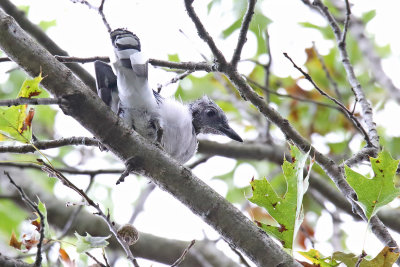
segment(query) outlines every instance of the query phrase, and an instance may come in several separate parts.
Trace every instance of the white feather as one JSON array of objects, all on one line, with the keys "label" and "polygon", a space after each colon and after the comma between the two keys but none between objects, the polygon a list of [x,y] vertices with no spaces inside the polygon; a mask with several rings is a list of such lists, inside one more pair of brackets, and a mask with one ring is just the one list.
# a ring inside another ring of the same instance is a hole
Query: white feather
[{"label": "white feather", "polygon": [[192,116],[188,106],[172,98],[168,98],[163,100],[163,101],[159,108],[160,119],[163,130],[163,134],[162,145],[167,153],[171,155],[180,162],[183,163],[190,159],[196,151],[197,147],[197,142],[192,123]]}]

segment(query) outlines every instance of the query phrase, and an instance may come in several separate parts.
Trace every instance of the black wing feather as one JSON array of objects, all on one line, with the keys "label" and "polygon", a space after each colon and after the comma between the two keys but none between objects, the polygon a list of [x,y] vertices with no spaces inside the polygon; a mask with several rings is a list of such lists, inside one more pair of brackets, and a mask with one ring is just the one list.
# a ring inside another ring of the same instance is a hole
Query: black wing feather
[{"label": "black wing feather", "polygon": [[96,82],[98,94],[103,101],[105,103],[109,106],[111,105],[112,99],[112,92],[116,93],[118,92],[117,83],[117,77],[114,73],[110,65],[101,61],[95,61],[94,65],[95,65]]}]

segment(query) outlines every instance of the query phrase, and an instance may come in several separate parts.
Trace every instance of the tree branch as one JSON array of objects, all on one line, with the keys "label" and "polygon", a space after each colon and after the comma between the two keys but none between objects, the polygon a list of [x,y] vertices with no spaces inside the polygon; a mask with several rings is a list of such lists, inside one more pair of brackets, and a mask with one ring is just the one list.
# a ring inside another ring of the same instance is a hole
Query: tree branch
[{"label": "tree branch", "polygon": [[101,61],[109,63],[110,62],[110,58],[105,56],[100,56],[84,58],[77,57],[65,56],[55,55],[55,58],[59,61],[63,63],[91,63],[97,61]]},{"label": "tree branch", "polygon": [[54,177],[60,180],[62,183],[64,185],[71,189],[80,195],[88,205],[92,207],[96,210],[95,214],[102,218],[107,224],[111,232],[118,241],[125,252],[129,261],[135,266],[138,266],[137,262],[130,249],[128,244],[117,234],[118,229],[116,228],[115,223],[111,222],[109,213],[106,215],[101,209],[98,203],[95,203],[84,191],[80,189],[67,179],[63,174],[46,163],[38,160],[42,166],[42,170],[46,172],[50,177]]},{"label": "tree branch", "polygon": [[42,247],[44,236],[44,227],[45,229],[44,220],[44,216],[38,207],[38,205],[31,201],[25,193],[22,188],[15,183],[8,172],[4,171],[4,175],[7,176],[10,182],[18,191],[20,195],[22,200],[32,209],[37,213],[40,219],[40,231],[39,229],[40,237],[39,242],[37,245],[37,249],[36,258],[34,264],[35,267],[40,267],[42,264]]},{"label": "tree branch", "polygon": [[246,80],[251,84],[261,89],[269,94],[273,94],[278,96],[281,97],[290,98],[298,101],[310,103],[317,105],[335,109],[339,111],[343,111],[338,106],[322,102],[316,101],[309,99],[296,96],[295,95],[283,94],[277,92],[269,89],[266,87],[261,85],[255,81],[251,79],[246,77]]},{"label": "tree branch", "polygon": [[193,21],[197,29],[199,37],[205,41],[208,45],[211,51],[216,59],[218,64],[224,66],[227,64],[226,60],[224,56],[220,50],[217,47],[213,39],[210,35],[206,30],[194,10],[192,6],[193,0],[184,0],[185,4],[186,10],[189,16]]},{"label": "tree branch", "polygon": [[34,264],[30,264],[23,262],[24,261],[14,259],[1,254],[0,252],[0,266],[7,267],[34,267]]},{"label": "tree branch", "polygon": [[235,69],[236,67],[238,62],[239,62],[242,50],[247,38],[246,36],[250,25],[251,20],[254,14],[255,4],[256,4],[256,0],[248,0],[248,5],[247,10],[244,16],[239,35],[236,48],[235,49],[230,63]]},{"label": "tree branch", "polygon": [[37,141],[33,143],[34,146],[30,145],[8,146],[0,146],[0,153],[32,153],[38,151],[35,149],[43,150],[65,146],[74,145],[95,146],[99,147],[101,144],[97,139],[86,137],[72,137],[68,138],[62,138],[57,140],[41,141]]},{"label": "tree branch", "polygon": [[8,106],[8,107],[12,106],[25,105],[23,104],[34,105],[57,105],[61,104],[61,100],[60,99],[50,98],[18,98],[16,99],[10,99],[0,100],[0,106]]},{"label": "tree branch", "polygon": [[[0,35],[5,38],[0,38],[0,46],[4,52],[31,75],[36,76],[42,67],[43,73],[49,76],[41,82],[55,97],[64,99],[66,103],[61,105],[61,109],[67,114],[72,116],[94,135],[100,142],[124,161],[131,159],[131,162],[135,162],[135,172],[147,176],[160,187],[173,195],[222,235],[227,242],[233,244],[259,266],[265,266],[283,264],[280,266],[300,266],[268,236],[260,231],[256,225],[231,204],[194,175],[186,168],[177,164],[172,158],[132,130],[127,128],[122,120],[115,114],[91,91],[72,75],[68,69],[42,48],[21,29],[10,16],[5,15],[0,9]],[[29,56],[29,60],[25,56]]]},{"label": "tree branch", "polygon": [[336,95],[340,102],[343,102],[342,97],[337,84],[332,77],[327,67],[323,58],[320,54],[315,46],[315,44],[313,41],[313,49],[316,54],[319,61],[325,73],[326,77],[333,87]]},{"label": "tree branch", "polygon": [[295,64],[293,60],[289,57],[287,53],[283,53],[286,58],[290,61],[297,70],[303,74],[305,78],[309,81],[320,94],[326,97],[340,107],[340,109],[342,112],[353,124],[364,137],[365,141],[366,141],[368,146],[373,146],[368,134],[366,132],[359,121],[355,118],[354,114],[347,109],[341,102],[327,94],[326,92],[319,88],[319,87],[313,80],[311,76]]},{"label": "tree branch", "polygon": [[372,108],[365,95],[360,83],[359,82],[356,77],[353,67],[350,62],[348,54],[346,48],[346,43],[340,28],[335,19],[329,11],[327,7],[319,0],[314,0],[312,5],[316,6],[326,19],[330,25],[335,35],[338,45],[338,47],[344,68],[346,72],[348,81],[352,87],[354,91],[356,97],[361,105],[361,111],[363,119],[367,127],[369,136],[372,144],[377,149],[379,149],[379,137],[377,133],[375,121],[374,123],[373,119],[373,115]]},{"label": "tree branch", "polygon": [[192,240],[190,244],[188,246],[183,252],[181,256],[171,265],[171,267],[175,267],[180,265],[185,258],[186,254],[189,252],[190,248],[194,245],[196,241],[194,240]]}]

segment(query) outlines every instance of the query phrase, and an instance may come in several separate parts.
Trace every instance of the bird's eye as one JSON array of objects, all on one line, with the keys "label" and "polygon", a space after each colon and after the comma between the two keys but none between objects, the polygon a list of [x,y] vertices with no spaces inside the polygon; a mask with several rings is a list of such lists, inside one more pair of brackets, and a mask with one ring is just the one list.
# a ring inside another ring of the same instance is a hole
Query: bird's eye
[{"label": "bird's eye", "polygon": [[208,117],[211,117],[216,115],[216,114],[215,110],[208,110],[206,113]]}]

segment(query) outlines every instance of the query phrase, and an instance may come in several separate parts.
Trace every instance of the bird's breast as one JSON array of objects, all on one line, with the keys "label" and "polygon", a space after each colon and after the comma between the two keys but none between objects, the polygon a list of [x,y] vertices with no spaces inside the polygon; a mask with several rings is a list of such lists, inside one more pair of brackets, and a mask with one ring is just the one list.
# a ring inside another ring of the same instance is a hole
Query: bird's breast
[{"label": "bird's breast", "polygon": [[160,112],[159,111],[160,116],[161,126],[163,129],[162,145],[167,153],[168,153],[174,158],[181,163],[184,163],[190,159],[195,153],[197,149],[197,140],[192,123],[192,116],[187,106],[174,99],[164,99],[163,103],[159,106]]}]

